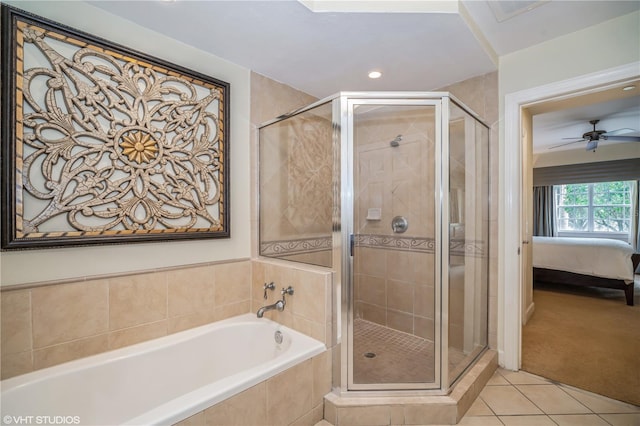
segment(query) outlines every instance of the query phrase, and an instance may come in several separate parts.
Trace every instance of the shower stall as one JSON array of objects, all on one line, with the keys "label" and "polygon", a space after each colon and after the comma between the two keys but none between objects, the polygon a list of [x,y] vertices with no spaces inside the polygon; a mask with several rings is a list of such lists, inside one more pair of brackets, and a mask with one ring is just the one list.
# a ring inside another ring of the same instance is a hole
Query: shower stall
[{"label": "shower stall", "polygon": [[334,360],[334,389],[345,394],[375,391],[377,395],[402,391],[445,395],[487,347],[489,245],[489,128],[480,118],[447,92],[342,92],[259,126],[259,250],[261,255],[324,266],[334,271],[334,340],[340,356]]}]

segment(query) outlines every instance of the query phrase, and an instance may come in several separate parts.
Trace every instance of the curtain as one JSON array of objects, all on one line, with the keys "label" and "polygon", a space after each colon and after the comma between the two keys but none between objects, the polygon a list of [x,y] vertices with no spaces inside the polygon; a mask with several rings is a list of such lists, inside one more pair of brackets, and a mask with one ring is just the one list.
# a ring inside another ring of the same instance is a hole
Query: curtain
[{"label": "curtain", "polygon": [[533,236],[555,236],[554,207],[553,186],[533,186]]},{"label": "curtain", "polygon": [[631,198],[631,218],[629,242],[637,253],[640,249],[640,222],[639,207],[640,201],[639,196],[640,188],[640,181],[636,181],[632,183]]}]

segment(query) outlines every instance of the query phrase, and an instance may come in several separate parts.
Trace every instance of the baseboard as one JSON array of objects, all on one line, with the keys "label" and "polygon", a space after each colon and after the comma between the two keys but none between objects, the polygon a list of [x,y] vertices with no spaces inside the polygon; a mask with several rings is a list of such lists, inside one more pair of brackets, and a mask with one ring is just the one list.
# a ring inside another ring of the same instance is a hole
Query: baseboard
[{"label": "baseboard", "polygon": [[533,314],[535,310],[535,303],[533,302],[527,307],[523,321],[523,326],[526,325],[529,320]]}]

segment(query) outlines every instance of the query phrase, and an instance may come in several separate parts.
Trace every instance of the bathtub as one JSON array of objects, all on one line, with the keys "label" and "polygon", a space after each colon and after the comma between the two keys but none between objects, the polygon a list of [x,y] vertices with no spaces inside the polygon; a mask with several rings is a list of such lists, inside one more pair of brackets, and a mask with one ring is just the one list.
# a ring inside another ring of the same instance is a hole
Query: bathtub
[{"label": "bathtub", "polygon": [[[255,314],[246,314],[153,340],[55,366],[1,381],[1,412],[3,424],[85,424],[104,425],[127,424],[147,425],[156,424],[173,424],[232,396],[324,351],[325,347],[323,343],[267,319],[257,319]],[[281,332],[282,342],[277,344],[274,335]]]}]

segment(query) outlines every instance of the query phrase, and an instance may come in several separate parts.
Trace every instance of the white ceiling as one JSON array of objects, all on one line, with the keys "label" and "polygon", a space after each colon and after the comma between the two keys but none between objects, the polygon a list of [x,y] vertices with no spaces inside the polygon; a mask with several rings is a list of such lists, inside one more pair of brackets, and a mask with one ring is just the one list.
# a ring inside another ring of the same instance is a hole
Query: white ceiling
[{"label": "white ceiling", "polygon": [[[617,136],[640,136],[640,83],[636,82],[635,96],[604,100],[600,102],[588,103],[579,106],[539,113],[533,117],[534,154],[542,154],[575,149],[582,150],[586,149],[586,142],[579,142],[584,133],[593,130],[593,126],[588,121],[595,120],[600,120],[596,125],[596,130],[603,130]],[[628,142],[601,141],[598,147],[619,143],[630,143]],[[573,143],[562,146],[557,146],[573,141],[565,138],[580,138]]]},{"label": "white ceiling", "polygon": [[[305,4],[323,5],[342,4],[351,6],[350,10],[390,10],[394,12],[314,12],[296,0],[266,1],[177,1],[90,1],[93,5],[281,82],[321,98],[340,91],[377,90],[431,90],[496,70],[495,55],[488,54],[461,13],[451,13],[460,6],[456,1],[437,2],[425,0],[326,2],[316,0]],[[528,12],[498,23],[487,1],[467,0],[462,3],[495,52],[501,55],[539,43],[640,9],[640,1],[548,1]],[[524,1],[514,2],[491,2],[503,6],[521,6],[536,2]],[[368,79],[367,74],[372,69],[383,71],[383,77],[377,80]],[[426,13],[437,8],[449,10],[448,13]]]},{"label": "white ceiling", "polygon": [[[349,1],[312,0],[214,1],[89,1],[93,5],[320,98],[342,91],[393,90],[432,90],[497,70],[496,57],[531,46],[640,9],[640,1],[548,1],[498,1],[464,0],[460,3],[453,1],[403,0],[371,0]],[[629,100],[625,103],[598,107],[594,110],[585,109],[554,111],[534,118],[534,145],[559,143],[565,137],[579,136],[591,129],[588,120],[599,117],[602,121],[598,127],[607,130],[624,127],[640,130],[640,111],[630,112]],[[383,77],[373,81],[366,74],[373,69],[383,71]],[[617,109],[623,109],[627,121],[613,121]],[[314,12],[310,10],[341,10],[341,12]],[[447,13],[434,13],[439,9]]]}]

